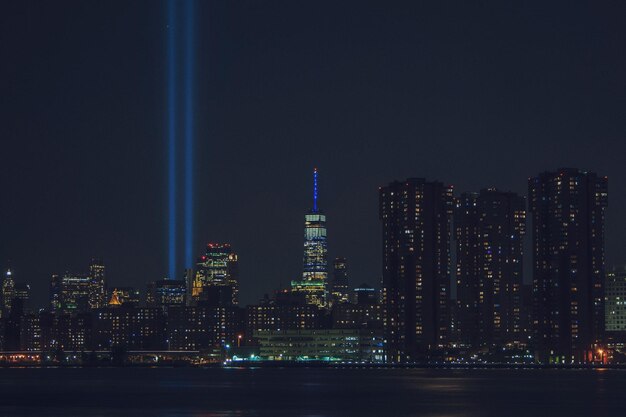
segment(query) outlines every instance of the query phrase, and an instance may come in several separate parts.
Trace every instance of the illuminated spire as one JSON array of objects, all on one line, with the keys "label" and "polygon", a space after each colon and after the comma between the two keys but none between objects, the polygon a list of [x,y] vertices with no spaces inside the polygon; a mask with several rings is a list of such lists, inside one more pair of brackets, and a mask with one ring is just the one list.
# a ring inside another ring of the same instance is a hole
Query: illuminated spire
[{"label": "illuminated spire", "polygon": [[110,306],[118,306],[122,305],[122,302],[120,301],[118,293],[116,289],[113,290],[112,296],[108,304]]},{"label": "illuminated spire", "polygon": [[314,182],[313,193],[313,212],[317,212],[318,210],[317,202],[318,198],[318,173],[317,168],[314,168],[313,177]]}]

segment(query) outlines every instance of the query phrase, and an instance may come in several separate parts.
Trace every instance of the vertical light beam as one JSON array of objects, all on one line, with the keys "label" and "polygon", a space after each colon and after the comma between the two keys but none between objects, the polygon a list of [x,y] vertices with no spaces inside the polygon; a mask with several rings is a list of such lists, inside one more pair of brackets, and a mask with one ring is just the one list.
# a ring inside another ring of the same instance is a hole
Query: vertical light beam
[{"label": "vertical light beam", "polygon": [[318,173],[317,168],[314,168],[313,178],[314,182],[313,193],[313,211],[316,212],[318,211],[317,203],[318,197]]},{"label": "vertical light beam", "polygon": [[176,184],[177,180],[176,171],[176,132],[177,128],[176,117],[176,81],[177,77],[176,70],[176,0],[168,0],[167,9],[167,19],[168,23],[167,30],[167,69],[168,73],[167,78],[167,102],[168,124],[167,134],[168,140],[168,213],[169,220],[168,227],[168,277],[172,279],[176,278],[177,248],[177,235]]},{"label": "vertical light beam", "polygon": [[193,208],[193,191],[194,185],[193,176],[194,160],[193,162],[194,134],[194,96],[193,92],[194,84],[194,67],[195,63],[194,44],[194,16],[195,0],[187,0],[185,22],[186,26],[185,39],[185,90],[185,97],[184,101],[185,113],[185,139],[184,156],[185,166],[184,173],[185,177],[184,200],[185,231],[184,244],[184,254],[185,268],[191,268],[193,264],[193,227],[194,223]]}]

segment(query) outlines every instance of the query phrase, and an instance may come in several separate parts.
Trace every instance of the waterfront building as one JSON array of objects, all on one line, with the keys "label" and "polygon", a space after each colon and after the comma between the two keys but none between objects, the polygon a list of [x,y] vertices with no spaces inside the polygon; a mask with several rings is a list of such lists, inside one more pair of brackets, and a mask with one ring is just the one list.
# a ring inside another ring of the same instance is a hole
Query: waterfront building
[{"label": "waterfront building", "polygon": [[270,360],[303,361],[311,360],[322,361],[356,362],[377,363],[383,362],[383,339],[382,332],[376,330],[358,329],[319,329],[315,330],[289,330],[259,331],[254,333],[254,337],[259,341],[261,359]]},{"label": "waterfront building", "polygon": [[[232,249],[230,244],[226,243],[207,243],[205,254],[198,259],[196,266],[196,272],[193,280],[192,293],[194,302],[203,301],[215,296],[216,291],[222,294],[230,293],[231,305],[238,305],[239,298],[238,256]],[[211,290],[215,288],[219,288],[219,290]]]},{"label": "waterfront building", "polygon": [[93,349],[98,350],[109,350],[115,347],[123,347],[128,350],[167,350],[165,313],[163,308],[106,308],[96,310],[93,314]]},{"label": "waterfront building", "polygon": [[23,316],[21,320],[20,343],[20,350],[27,351],[42,351],[42,339],[40,315],[35,313],[31,313]]},{"label": "waterfront building", "polygon": [[453,207],[453,188],[438,182],[430,182],[416,177],[402,182],[393,182],[379,190],[380,201],[379,214],[382,223],[383,243],[383,274],[382,281],[386,350],[387,360],[391,362],[402,362],[415,360],[446,344],[449,325],[448,307],[450,296],[450,232]]},{"label": "waterfront building", "polygon": [[79,352],[91,349],[92,335],[92,315],[89,313],[70,313],[60,312],[54,316],[53,326],[55,326],[52,331],[54,335],[54,339],[52,339],[53,346],[48,346],[51,348],[58,348],[64,351],[70,351]]},{"label": "waterfront building", "polygon": [[521,292],[523,276],[523,238],[525,233],[526,203],[524,198],[514,193],[499,191],[495,189],[485,189],[477,193],[464,193],[456,202],[454,221],[456,248],[456,273],[457,285],[456,328],[460,344],[472,346],[500,347],[511,344],[521,344],[523,340],[521,308]]},{"label": "waterfront building", "polygon": [[591,172],[586,172],[575,169],[561,169],[555,172],[545,172],[529,179],[529,210],[532,220],[533,257],[534,331],[533,340],[537,359],[543,362],[576,362],[588,360],[594,344],[602,341],[604,330],[604,283],[605,273],[604,250],[604,231],[605,211],[608,200],[608,179]]},{"label": "waterfront building", "polygon": [[605,328],[607,335],[613,339],[617,339],[622,342],[626,341],[626,267],[622,266],[614,269],[607,274],[605,290],[605,320],[606,326]]},{"label": "waterfront building", "polygon": [[166,337],[168,342],[168,350],[200,350],[218,347],[223,349],[236,345],[243,336],[243,318],[242,309],[233,305],[224,307],[216,306],[176,306],[168,308],[167,313]]},{"label": "waterfront building", "polygon": [[320,307],[327,307],[328,299],[328,280],[327,239],[326,216],[318,207],[318,172],[315,167],[313,175],[313,207],[305,216],[303,270],[302,279],[291,281],[291,286],[292,292],[297,293],[304,294],[308,303]]},{"label": "waterfront building", "polygon": [[319,329],[322,325],[323,311],[319,309],[316,305],[306,303],[304,295],[294,295],[288,292],[278,292],[273,299],[267,298],[257,305],[247,305],[245,312],[246,338],[249,343],[255,343],[253,336],[254,332],[262,331],[304,329]]}]

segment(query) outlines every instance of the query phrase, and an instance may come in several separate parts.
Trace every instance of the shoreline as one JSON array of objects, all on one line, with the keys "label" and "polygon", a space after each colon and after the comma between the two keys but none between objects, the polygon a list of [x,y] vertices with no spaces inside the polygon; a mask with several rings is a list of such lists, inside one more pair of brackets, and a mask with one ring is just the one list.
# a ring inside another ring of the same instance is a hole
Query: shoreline
[{"label": "shoreline", "polygon": [[626,364],[516,364],[478,363],[458,364],[428,364],[424,363],[404,364],[383,364],[349,363],[298,362],[278,361],[259,361],[257,362],[238,362],[225,365],[221,363],[208,364],[174,363],[148,364],[134,364],[130,363],[117,365],[111,364],[86,365],[70,364],[0,363],[0,369],[7,369],[12,368],[16,369],[49,368],[79,368],[83,369],[106,368],[188,368],[211,369],[255,369],[264,368],[269,369],[292,368],[301,368],[355,369],[430,369],[453,370],[571,370],[626,370]]}]

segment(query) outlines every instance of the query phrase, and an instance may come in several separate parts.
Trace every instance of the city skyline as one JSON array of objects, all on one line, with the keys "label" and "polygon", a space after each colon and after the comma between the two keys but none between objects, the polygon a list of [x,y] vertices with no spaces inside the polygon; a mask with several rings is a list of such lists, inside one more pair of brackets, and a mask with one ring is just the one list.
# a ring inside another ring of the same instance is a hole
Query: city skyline
[{"label": "city skyline", "polygon": [[[607,266],[626,263],[626,250],[620,241],[626,226],[619,213],[626,211],[626,176],[619,157],[624,151],[621,93],[626,59],[613,40],[623,38],[624,27],[600,5],[540,8],[518,5],[514,14],[497,7],[479,10],[469,5],[446,6],[403,3],[388,9],[367,1],[334,5],[332,14],[321,4],[303,11],[298,5],[280,2],[274,7],[253,7],[246,3],[196,2],[196,115],[194,251],[197,256],[208,241],[232,242],[239,252],[244,302],[301,275],[301,214],[309,205],[308,172],[315,165],[324,173],[324,206],[328,219],[330,258],[344,256],[351,261],[351,278],[377,286],[380,276],[380,237],[376,227],[362,227],[377,218],[376,196],[377,188],[394,179],[418,176],[451,184],[459,191],[493,187],[525,195],[527,176],[569,165],[606,174],[614,185],[607,221]],[[109,4],[61,9],[45,4],[33,14],[26,4],[17,2],[8,6],[4,34],[17,42],[1,42],[3,56],[15,65],[0,68],[4,92],[2,135],[8,144],[0,184],[6,202],[0,208],[3,238],[0,244],[0,268],[9,260],[18,275],[31,282],[37,299],[46,298],[42,289],[51,272],[80,267],[93,256],[103,257],[113,282],[140,287],[145,281],[167,275],[167,218],[166,85],[166,10],[137,2],[120,8]],[[261,244],[254,236],[268,236],[272,245]],[[587,36],[585,23],[589,17],[594,36]],[[43,248],[32,263],[34,247]]]},{"label": "city skyline", "polygon": [[[67,266],[57,271],[53,271],[47,275],[43,286],[47,291],[41,291],[36,282],[29,280],[23,276],[13,267],[11,262],[7,260],[5,270],[10,270],[19,284],[28,284],[33,288],[33,300],[42,306],[46,306],[48,302],[47,286],[51,276],[65,274],[80,277],[87,277],[92,266],[84,262],[77,267]],[[184,279],[192,284],[187,284],[191,289],[194,285],[193,278],[197,273],[199,263],[207,257],[203,255],[197,257],[197,263],[189,271],[194,274],[190,279],[185,276],[186,270],[182,271],[174,278],[167,277],[165,272],[160,277],[148,277],[143,281],[135,281],[133,284],[116,279],[110,280],[110,273],[107,273],[107,284],[109,289],[130,287],[139,289],[145,299],[145,285],[150,282],[166,279]],[[244,304],[253,304],[267,294],[271,294],[275,291],[285,289],[291,289],[295,283],[299,282],[302,278],[298,277],[294,280],[285,282],[282,278],[278,280],[278,285],[269,288],[262,293],[252,294],[243,286]],[[532,258],[529,251],[531,242],[530,233],[522,233],[521,239],[524,252],[528,252],[524,258],[523,263],[521,282],[525,285],[532,284],[533,275],[532,268]],[[307,215],[307,224],[309,221],[308,216],[318,213],[324,217],[323,225],[325,222],[326,213],[317,208],[318,192],[318,168],[313,168],[314,174],[313,190],[309,184],[309,196],[313,192],[313,204]],[[458,256],[460,247],[455,247],[463,241],[464,237],[455,237],[455,230],[456,224],[455,220],[450,220],[451,236],[449,242],[449,248],[455,260]],[[329,293],[332,282],[332,263],[329,259],[334,259],[342,253],[323,255],[327,258],[325,268],[326,277],[323,279],[324,283],[325,293]],[[380,276],[376,281],[351,277],[349,285],[353,287],[363,283],[370,285],[377,290],[381,290],[382,266]],[[464,202],[470,197],[475,199],[479,194],[471,191],[454,189],[452,185],[454,201]],[[450,285],[449,292],[456,301],[458,297],[458,276],[451,262]],[[516,193],[488,187],[480,187],[481,193],[488,192],[497,192],[505,195],[509,194],[516,195]],[[607,271],[625,266],[626,263],[606,264]],[[520,196],[524,199],[525,210],[529,210],[527,193]],[[94,255],[90,257],[92,263],[96,261],[102,263],[102,258]],[[213,242],[209,242],[202,245],[206,248],[215,245],[223,245]],[[359,259],[351,259],[349,263],[359,265]],[[559,171],[572,169],[563,167],[552,171]],[[539,173],[539,175],[547,174],[551,170],[546,170]],[[410,177],[410,179],[429,180],[424,178],[416,177]],[[605,241],[605,252],[611,251]],[[298,275],[303,275],[302,268]],[[528,222],[528,214],[526,214],[526,222]],[[305,249],[307,239],[305,233]],[[329,244],[325,238],[325,246]],[[107,270],[111,265],[107,262]],[[322,226],[325,232],[327,226]],[[285,259],[280,259],[280,262],[285,262]],[[526,224],[527,231],[530,225]],[[585,169],[580,172],[587,172]],[[237,276],[241,277],[238,271]],[[230,246],[230,242],[225,245]],[[198,253],[203,253],[201,249]]]},{"label": "city skyline", "polygon": [[63,416],[367,417],[615,416],[625,413],[626,359],[626,42],[626,2],[327,0],[308,2],[288,0],[21,0],[4,2],[0,16],[0,320],[1,416]]}]

